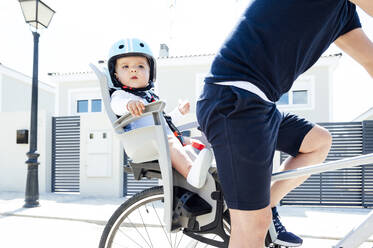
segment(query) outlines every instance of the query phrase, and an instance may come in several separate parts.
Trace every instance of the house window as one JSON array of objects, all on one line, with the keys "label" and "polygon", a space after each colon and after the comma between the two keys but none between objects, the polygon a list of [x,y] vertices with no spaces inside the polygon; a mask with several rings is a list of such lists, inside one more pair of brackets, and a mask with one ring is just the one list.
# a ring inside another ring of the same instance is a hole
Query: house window
[{"label": "house window", "polygon": [[307,90],[296,90],[292,92],[293,94],[293,104],[308,104],[308,94]]},{"label": "house window", "polygon": [[84,113],[88,112],[88,100],[78,100],[77,103],[77,113]]},{"label": "house window", "polygon": [[284,105],[289,104],[289,95],[290,94],[286,93],[284,94],[283,94],[279,100],[277,102],[278,105]]},{"label": "house window", "polygon": [[282,95],[280,99],[277,102],[278,105],[293,105],[308,104],[308,91],[306,90],[292,90],[294,91],[290,91]]},{"label": "house window", "polygon": [[93,99],[92,101],[91,108],[91,112],[101,112],[102,106],[102,100],[100,99]]},{"label": "house window", "polygon": [[68,100],[69,104],[68,107],[69,111],[68,115],[78,115],[82,114],[102,112],[103,111],[102,106],[102,101],[101,97],[100,90],[99,88],[76,88],[78,89],[73,89],[69,90],[68,95]]},{"label": "house window", "polygon": [[89,100],[77,100],[76,103],[77,108],[77,113],[82,113],[97,112],[101,112],[102,110],[102,100],[100,99],[91,99]]},{"label": "house window", "polygon": [[276,103],[281,111],[286,111],[312,109],[314,109],[315,95],[315,81],[313,76],[300,76],[295,82],[292,87],[288,92],[281,96],[279,100]]}]

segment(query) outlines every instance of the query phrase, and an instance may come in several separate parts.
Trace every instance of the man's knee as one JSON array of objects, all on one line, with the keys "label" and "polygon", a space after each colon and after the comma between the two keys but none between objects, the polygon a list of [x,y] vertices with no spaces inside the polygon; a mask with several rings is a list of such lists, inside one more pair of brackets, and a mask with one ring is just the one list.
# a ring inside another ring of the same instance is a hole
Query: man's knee
[{"label": "man's knee", "polygon": [[240,210],[230,209],[231,221],[232,227],[241,229],[241,231],[246,232],[252,232],[266,234],[266,233],[268,229],[272,218],[271,211],[269,207],[266,207],[266,208],[258,210],[250,211],[246,211]]},{"label": "man's knee", "polygon": [[310,130],[310,131],[305,137],[302,143],[300,150],[301,153],[322,153],[326,155],[327,155],[331,147],[332,141],[332,136],[328,130],[323,127],[316,125],[315,127]]},{"label": "man's knee", "polygon": [[319,149],[323,150],[324,151],[329,152],[330,149],[332,144],[332,136],[330,132],[326,129],[325,128],[321,128],[320,133],[320,140]]}]

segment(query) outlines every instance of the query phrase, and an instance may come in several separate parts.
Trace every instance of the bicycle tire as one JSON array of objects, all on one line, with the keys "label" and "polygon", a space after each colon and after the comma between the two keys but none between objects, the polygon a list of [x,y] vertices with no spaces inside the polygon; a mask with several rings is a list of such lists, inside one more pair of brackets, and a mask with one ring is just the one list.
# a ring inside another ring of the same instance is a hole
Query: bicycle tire
[{"label": "bicycle tire", "polygon": [[[113,214],[107,223],[100,239],[99,248],[114,248],[118,247],[137,248],[154,248],[177,247],[183,248],[192,247],[198,248],[201,247],[214,247],[193,239],[188,236],[183,234],[182,230],[170,233],[166,232],[163,222],[163,186],[157,186],[145,190],[133,196],[121,205]],[[230,230],[229,219],[225,218],[225,226],[228,233]],[[220,238],[216,235],[208,234],[210,239]],[[144,223],[144,217],[149,219],[149,223]]]}]

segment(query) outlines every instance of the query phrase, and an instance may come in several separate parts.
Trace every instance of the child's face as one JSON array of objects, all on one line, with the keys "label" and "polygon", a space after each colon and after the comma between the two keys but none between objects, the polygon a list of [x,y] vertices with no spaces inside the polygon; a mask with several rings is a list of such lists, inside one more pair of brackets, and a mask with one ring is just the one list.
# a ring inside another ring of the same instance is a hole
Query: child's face
[{"label": "child's face", "polygon": [[115,69],[116,73],[115,74],[116,78],[120,81],[122,85],[127,86],[133,88],[142,88],[148,86],[150,72],[150,68],[147,60],[145,57],[137,56],[131,56],[127,57],[124,57],[117,59]]}]

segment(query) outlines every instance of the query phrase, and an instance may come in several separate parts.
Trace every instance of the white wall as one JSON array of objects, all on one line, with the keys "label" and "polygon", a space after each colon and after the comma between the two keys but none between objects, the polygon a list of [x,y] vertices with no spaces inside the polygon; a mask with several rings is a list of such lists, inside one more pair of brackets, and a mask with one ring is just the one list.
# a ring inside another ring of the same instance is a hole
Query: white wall
[{"label": "white wall", "polygon": [[[25,190],[27,171],[27,166],[24,162],[28,159],[26,154],[29,150],[29,144],[16,144],[16,130],[23,129],[29,129],[30,121],[30,112],[0,112],[0,124],[1,122],[0,135],[1,139],[0,146],[0,191],[13,191],[24,192]],[[39,111],[38,122],[38,135],[37,139],[38,143],[38,149],[37,151],[40,155],[37,161],[40,163],[38,172],[39,190],[40,193],[49,192],[51,191],[51,116],[44,111]]]},{"label": "white wall", "polygon": [[93,99],[101,98],[100,93],[99,87],[99,83],[97,78],[93,72],[77,74],[55,75],[50,76],[50,81],[56,85],[56,105],[55,116],[65,116],[76,115],[76,100],[80,100],[79,97],[82,99],[91,99],[93,95]]},{"label": "white wall", "polygon": [[[4,66],[0,64],[0,112],[21,112],[30,111],[31,107],[31,96],[32,78],[14,70]],[[55,87],[53,83],[47,83],[39,81],[38,84],[38,110],[44,110],[48,113],[54,113],[55,107]]]},{"label": "white wall", "polygon": [[[111,124],[105,113],[93,113],[91,114],[81,115],[80,126],[81,135],[80,144],[80,194],[87,196],[106,196],[123,197],[123,149],[118,138],[114,134]],[[106,134],[106,138],[102,138],[104,134]]]}]

